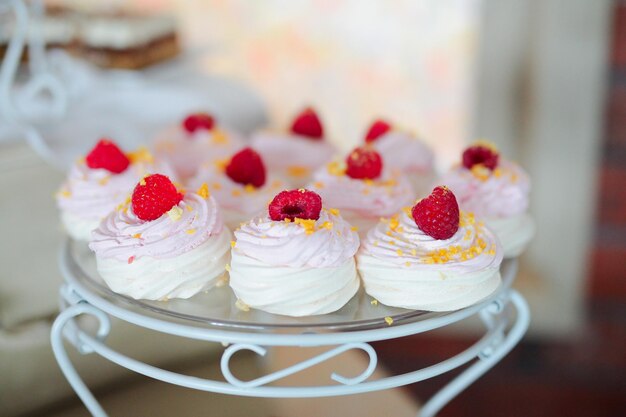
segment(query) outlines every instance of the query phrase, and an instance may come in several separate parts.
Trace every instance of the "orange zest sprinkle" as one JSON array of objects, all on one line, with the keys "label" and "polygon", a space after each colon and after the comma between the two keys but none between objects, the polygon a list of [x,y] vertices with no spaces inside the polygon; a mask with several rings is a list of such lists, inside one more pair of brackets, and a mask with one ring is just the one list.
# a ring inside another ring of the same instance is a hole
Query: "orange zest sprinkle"
[{"label": "orange zest sprinkle", "polygon": [[203,183],[197,191],[196,193],[201,197],[204,199],[208,199],[208,198],[210,195],[208,188],[208,185],[205,183]]}]

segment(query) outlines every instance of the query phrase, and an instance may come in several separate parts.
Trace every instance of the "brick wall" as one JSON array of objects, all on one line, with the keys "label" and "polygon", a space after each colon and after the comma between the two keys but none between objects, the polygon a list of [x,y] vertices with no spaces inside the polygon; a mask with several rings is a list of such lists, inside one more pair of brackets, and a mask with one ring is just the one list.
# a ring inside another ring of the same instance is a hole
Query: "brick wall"
[{"label": "brick wall", "polygon": [[607,98],[605,130],[600,176],[599,199],[597,214],[597,224],[589,285],[590,295],[594,298],[626,301],[626,97],[626,2],[621,1],[616,4],[614,16],[613,37]]}]

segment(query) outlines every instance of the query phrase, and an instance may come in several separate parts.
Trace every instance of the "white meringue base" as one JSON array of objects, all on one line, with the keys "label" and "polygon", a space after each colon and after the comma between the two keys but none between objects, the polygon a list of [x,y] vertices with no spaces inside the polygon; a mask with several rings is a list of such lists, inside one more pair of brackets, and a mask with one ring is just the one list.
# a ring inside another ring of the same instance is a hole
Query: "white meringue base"
[{"label": "white meringue base", "polygon": [[485,223],[496,235],[503,246],[505,258],[513,258],[518,256],[525,250],[535,233],[535,225],[534,221],[530,215],[526,213],[522,213],[514,216],[503,218],[484,218]]},{"label": "white meringue base", "polygon": [[416,310],[433,311],[452,311],[470,306],[484,299],[496,291],[501,284],[501,279],[499,268],[488,268],[474,272],[456,276],[452,271],[446,271],[444,265],[435,265],[429,270],[422,268],[418,270],[410,268],[403,268],[390,264],[361,251],[357,256],[358,267],[366,292],[385,305]]},{"label": "white meringue base", "polygon": [[96,229],[99,226],[101,219],[87,219],[81,218],[65,211],[61,211],[61,220],[68,235],[75,240],[79,241],[90,242],[92,231]]},{"label": "white meringue base", "polygon": [[320,268],[304,267],[284,267],[266,264],[244,255],[238,253],[235,248],[232,252],[230,278],[230,286],[241,301],[250,307],[272,313],[296,317],[324,314],[334,312],[344,306],[356,293],[360,284],[353,257],[339,267]]},{"label": "white meringue base", "polygon": [[96,255],[97,267],[99,274],[110,288],[115,292],[136,299],[161,300],[173,298],[188,298],[200,292],[213,288],[225,272],[225,266],[229,263],[231,234],[230,230],[225,227],[219,235],[209,237],[205,242],[191,250],[177,257],[160,259],[144,256],[130,263],[117,260],[113,258],[101,258]]}]

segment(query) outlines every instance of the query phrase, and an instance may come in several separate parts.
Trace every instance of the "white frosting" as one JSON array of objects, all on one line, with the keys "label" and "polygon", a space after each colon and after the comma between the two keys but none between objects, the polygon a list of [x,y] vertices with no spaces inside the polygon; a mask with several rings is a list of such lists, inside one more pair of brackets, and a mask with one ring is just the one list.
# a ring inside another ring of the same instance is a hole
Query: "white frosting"
[{"label": "white frosting", "polygon": [[236,252],[258,260],[269,265],[293,267],[336,267],[344,264],[346,260],[354,256],[359,246],[359,236],[346,221],[339,214],[335,215],[323,209],[317,221],[310,221],[310,231],[302,224],[273,221],[266,216],[254,219],[244,224],[234,233],[237,239]]},{"label": "white frosting", "polygon": [[447,185],[453,192],[461,209],[472,212],[478,217],[482,218],[495,217],[506,217],[526,212],[528,208],[530,185],[529,176],[517,165],[508,161],[502,161],[494,171],[488,171],[489,175],[481,178],[462,166],[458,166],[452,169],[439,180],[439,185]]},{"label": "white frosting", "polygon": [[195,248],[176,257],[158,259],[149,257],[141,257],[130,263],[120,261],[114,258],[104,258],[96,256],[97,266],[99,274],[113,291],[136,299],[162,300],[172,298],[188,298],[202,291],[208,290],[216,285],[225,272],[225,266],[229,263],[231,232],[225,228],[220,234],[204,242]]},{"label": "white frosting", "polygon": [[136,217],[129,204],[113,212],[102,221],[100,225],[92,234],[92,239],[88,247],[95,252],[99,274],[113,291],[135,298],[155,299],[174,298],[188,298],[199,291],[211,288],[221,276],[228,261],[231,235],[228,229],[223,227],[221,216],[216,202],[212,197],[204,198],[197,194],[188,192],[182,201],[169,212],[152,221],[144,221]]},{"label": "white frosting", "polygon": [[307,187],[321,195],[325,206],[340,209],[343,214],[351,219],[365,218],[367,222],[376,221],[381,217],[388,217],[396,213],[404,206],[413,202],[416,196],[408,180],[402,175],[392,175],[387,172],[383,174],[381,178],[373,181],[365,181],[351,178],[346,175],[335,175],[330,173],[326,166],[315,172],[314,181]]},{"label": "white frosting", "polygon": [[175,180],[172,172],[168,165],[162,162],[148,163],[141,160],[132,164],[122,173],[116,174],[104,169],[91,169],[82,161],[74,164],[70,170],[67,178],[56,197],[58,207],[61,211],[61,219],[68,234],[74,239],[86,241],[90,240],[90,232],[97,227],[101,220],[127,199],[140,179],[144,176],[151,173],[162,173]]},{"label": "white frosting", "polygon": [[93,17],[84,20],[80,26],[80,34],[82,42],[91,47],[100,48],[123,49],[137,47],[145,45],[154,40],[167,36],[176,32],[176,23],[175,19],[169,16],[138,17],[126,16],[116,16],[114,17]]},{"label": "white frosting", "polygon": [[501,281],[499,269],[503,256],[502,248],[494,234],[487,227],[477,224],[468,214],[462,214],[461,225],[456,233],[450,239],[436,240],[422,232],[408,214],[404,211],[397,216],[379,224],[369,232],[357,256],[358,267],[367,293],[385,305],[428,311],[448,311],[466,307],[479,301],[491,294],[497,289]]},{"label": "white frosting", "polygon": [[272,171],[286,178],[296,186],[302,186],[309,180],[314,171],[330,161],[336,151],[335,147],[325,139],[318,140],[308,138],[293,134],[283,134],[268,132],[258,132],[251,139],[251,146],[260,153],[268,168]]},{"label": "white frosting", "polygon": [[254,308],[272,313],[298,317],[331,313],[343,307],[356,293],[359,287],[359,281],[355,266],[354,258],[347,259],[342,266],[321,268],[305,267],[274,267],[233,251],[232,256],[230,278],[230,285],[239,299],[247,305]]},{"label": "white frosting", "polygon": [[505,258],[513,258],[519,256],[525,249],[535,234],[535,224],[531,216],[526,213],[523,213],[503,218],[492,217],[483,219],[488,226],[498,237],[503,247]]},{"label": "white frosting", "polygon": [[248,306],[277,314],[300,316],[323,314],[338,310],[350,300],[358,290],[359,284],[354,258],[359,245],[359,237],[339,215],[323,210],[318,221],[290,222],[275,222],[266,217],[254,219],[235,232],[237,242],[232,251],[230,284],[237,297]]},{"label": "white frosting", "polygon": [[61,211],[61,220],[65,230],[69,236],[76,240],[87,242],[91,239],[91,232],[96,229],[100,223],[101,219],[85,219],[66,211]]},{"label": "white frosting", "polygon": [[194,189],[206,183],[211,193],[221,206],[226,224],[233,229],[237,228],[241,223],[262,212],[266,212],[267,207],[276,194],[283,190],[290,188],[289,184],[272,176],[268,177],[262,187],[256,188],[234,182],[219,168],[212,164],[205,164],[198,171],[197,175],[189,182],[189,186]]},{"label": "white frosting", "polygon": [[369,143],[380,153],[384,161],[393,164],[393,168],[405,173],[418,174],[427,174],[431,172],[433,168],[434,155],[432,150],[423,142],[408,132],[397,130],[392,130]]},{"label": "white frosting", "polygon": [[529,203],[530,181],[528,175],[517,165],[509,161],[503,160],[495,170],[476,174],[462,166],[457,166],[444,175],[439,181],[440,184],[447,185],[455,195],[461,209],[474,212],[477,217],[483,219],[494,231],[502,243],[507,258],[517,256],[523,251],[534,235],[534,223],[527,213]]},{"label": "white frosting", "polygon": [[[27,35],[27,39],[36,39],[40,36],[43,41],[47,44],[65,45],[70,43],[76,37],[76,28],[72,21],[68,18],[48,16],[30,22]],[[3,24],[0,28],[0,42],[8,42],[11,38],[15,29],[15,24]]]},{"label": "white frosting", "polygon": [[169,162],[176,172],[179,178],[186,180],[194,176],[202,165],[229,158],[245,145],[242,139],[237,133],[220,129],[213,129],[209,131],[200,129],[191,134],[178,125],[167,130],[157,137],[154,142],[154,151],[158,157]]}]

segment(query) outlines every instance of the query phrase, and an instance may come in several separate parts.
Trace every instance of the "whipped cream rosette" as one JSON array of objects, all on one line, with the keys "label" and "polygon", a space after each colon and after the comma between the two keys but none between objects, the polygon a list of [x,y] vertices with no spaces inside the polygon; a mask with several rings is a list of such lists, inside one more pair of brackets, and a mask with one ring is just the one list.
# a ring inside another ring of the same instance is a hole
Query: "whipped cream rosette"
[{"label": "whipped cream rosette", "polygon": [[284,132],[261,131],[254,134],[251,140],[251,144],[262,156],[270,171],[275,173],[297,187],[304,186],[310,179],[313,172],[331,160],[336,151],[335,147],[324,138],[323,128],[318,116],[312,109],[307,108],[294,119],[290,131]]},{"label": "whipped cream rosette", "polygon": [[384,161],[393,161],[393,168],[406,175],[418,195],[427,194],[428,190],[434,179],[434,153],[428,145],[410,132],[396,128],[383,120],[376,120],[370,127],[366,135],[365,139],[382,157]]},{"label": "whipped cream rosette", "polygon": [[512,162],[502,159],[495,148],[491,145],[482,143],[468,148],[463,155],[463,163],[453,168],[440,179],[441,183],[447,185],[456,195],[461,209],[472,212],[479,218],[485,221],[498,237],[504,248],[504,257],[509,258],[519,256],[527,246],[534,235],[535,229],[534,221],[528,212],[530,185],[529,177],[522,168]]},{"label": "whipped cream rosette", "polygon": [[332,162],[317,171],[309,188],[320,194],[328,207],[332,207],[340,209],[344,218],[353,225],[358,227],[360,235],[364,236],[368,230],[376,224],[380,217],[388,217],[394,214],[414,199],[414,191],[405,176],[390,170],[383,170],[383,161],[380,155],[370,147],[361,147],[354,150],[349,154],[344,164],[337,162]]},{"label": "whipped cream rosette", "polygon": [[106,217],[94,232],[89,246],[95,253],[99,275],[113,291],[136,299],[165,300],[171,298],[188,298],[199,292],[212,288],[225,273],[225,268],[229,260],[231,233],[223,224],[220,211],[214,198],[209,195],[208,189],[205,184],[196,192],[186,192],[183,197],[165,175],[155,174],[143,179],[134,190],[131,201],[125,203]]},{"label": "whipped cream rosette", "polygon": [[243,146],[244,141],[237,133],[218,126],[212,116],[205,113],[198,113],[187,116],[180,125],[169,128],[155,139],[153,145],[156,155],[171,164],[180,179],[186,180],[194,176],[203,163],[224,159]]},{"label": "whipped cream rosette", "polygon": [[236,243],[232,250],[232,257],[230,269],[230,285],[243,305],[273,313],[291,316],[304,316],[330,313],[343,307],[357,292],[359,285],[354,256],[359,246],[359,238],[353,227],[342,218],[337,210],[322,209],[321,198],[316,193],[301,189],[279,193],[269,205],[269,215],[252,219],[235,231]]},{"label": "whipped cream rosette", "polygon": [[141,148],[135,152],[124,154],[115,143],[107,139],[101,139],[86,157],[73,164],[65,181],[56,196],[57,203],[61,213],[62,222],[68,234],[73,238],[78,240],[87,241],[91,238],[91,232],[97,227],[101,220],[111,212],[118,205],[123,202],[132,191],[136,183],[145,175],[159,171],[167,173],[171,172],[166,163],[156,161],[145,148]]},{"label": "whipped cream rosette", "polygon": [[358,267],[367,293],[382,303],[390,306],[429,311],[449,311],[467,307],[480,301],[492,294],[501,284],[499,268],[503,258],[503,252],[498,240],[490,230],[470,213],[460,213],[453,194],[444,187],[437,187],[430,196],[417,203],[413,210],[407,207],[398,214],[382,221],[368,233],[357,256]]},{"label": "whipped cream rosette", "polygon": [[211,164],[205,164],[194,178],[188,182],[192,188],[199,186],[203,183],[207,184],[212,194],[220,204],[225,222],[232,229],[237,227],[243,222],[260,213],[266,208],[269,201],[280,191],[287,188],[287,184],[280,179],[267,175],[264,162],[258,154],[252,148],[244,148],[227,160]]}]

